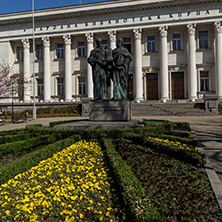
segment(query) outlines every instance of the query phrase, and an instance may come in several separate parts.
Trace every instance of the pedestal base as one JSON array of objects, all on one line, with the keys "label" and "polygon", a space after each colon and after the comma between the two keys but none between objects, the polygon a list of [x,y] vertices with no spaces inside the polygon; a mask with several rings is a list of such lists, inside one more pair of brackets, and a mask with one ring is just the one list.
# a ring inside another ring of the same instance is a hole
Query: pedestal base
[{"label": "pedestal base", "polygon": [[91,101],[89,104],[89,120],[92,121],[130,121],[131,119],[131,102],[129,101],[125,101],[119,100],[121,101]]}]

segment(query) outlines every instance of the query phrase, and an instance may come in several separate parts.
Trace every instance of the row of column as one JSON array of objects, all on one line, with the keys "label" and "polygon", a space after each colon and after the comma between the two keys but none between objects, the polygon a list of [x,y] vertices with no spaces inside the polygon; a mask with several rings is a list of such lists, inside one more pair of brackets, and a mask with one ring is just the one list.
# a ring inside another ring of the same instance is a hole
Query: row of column
[{"label": "row of column", "polygon": [[[196,58],[195,24],[187,24],[188,36],[188,94],[190,100],[195,100],[197,97],[197,81]],[[167,37],[167,26],[159,27],[160,35],[160,88],[161,100],[165,101],[169,99],[168,60]],[[141,45],[142,29],[134,29],[134,47],[135,45],[134,54],[134,100],[143,100],[143,85],[142,62],[142,54]],[[71,36],[68,34],[63,36],[65,47],[65,101],[68,102],[72,100],[72,72],[71,49]],[[217,83],[217,95],[222,99],[222,26],[221,22],[215,22],[216,32],[216,62],[215,60]],[[50,40],[48,36],[42,38],[44,47],[44,101],[46,102],[50,101],[51,97],[50,88],[51,90],[50,51]],[[30,79],[30,44],[28,39],[24,39],[23,41],[24,55],[24,79]],[[93,89],[92,70],[91,66],[87,63],[87,78],[86,85],[88,98],[93,99]],[[93,48],[94,39],[93,33],[86,33],[87,47],[87,58]],[[110,48],[113,49],[116,47],[116,30],[108,32],[110,43]],[[25,86],[24,93],[24,102],[30,102],[30,89]],[[112,83],[111,85],[110,95],[112,98]]]},{"label": "row of column", "polygon": [[[64,38],[65,48],[65,97],[65,101],[70,102],[72,99],[72,72],[71,51],[71,39],[70,35],[64,35],[63,38]],[[51,98],[51,70],[50,65],[51,67],[50,56],[50,40],[48,36],[42,38],[44,49],[44,78],[43,82],[44,86],[44,102],[49,102]],[[30,65],[30,44],[28,39],[24,39],[22,40],[24,52],[24,78],[25,80],[29,80],[31,76]],[[24,87],[24,102],[30,102],[30,86],[26,86],[28,87]]]}]

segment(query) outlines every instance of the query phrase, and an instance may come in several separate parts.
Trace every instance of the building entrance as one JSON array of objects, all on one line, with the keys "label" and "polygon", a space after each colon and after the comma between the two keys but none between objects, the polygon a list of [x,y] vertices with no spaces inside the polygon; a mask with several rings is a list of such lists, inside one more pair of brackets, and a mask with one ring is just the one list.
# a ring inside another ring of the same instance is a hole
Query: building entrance
[{"label": "building entrance", "polygon": [[147,100],[158,100],[158,74],[156,73],[146,73],[146,90],[147,94],[146,96]]},{"label": "building entrance", "polygon": [[182,72],[173,72],[172,75],[172,98],[173,100],[180,99],[184,99],[184,73]]}]

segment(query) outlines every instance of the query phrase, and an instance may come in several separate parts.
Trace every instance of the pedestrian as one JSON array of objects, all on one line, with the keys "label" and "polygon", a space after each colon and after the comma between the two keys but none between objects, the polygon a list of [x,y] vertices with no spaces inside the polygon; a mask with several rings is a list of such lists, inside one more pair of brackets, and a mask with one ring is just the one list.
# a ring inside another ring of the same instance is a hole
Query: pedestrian
[{"label": "pedestrian", "polygon": [[2,114],[2,108],[0,106],[0,125],[4,125],[1,118]]}]

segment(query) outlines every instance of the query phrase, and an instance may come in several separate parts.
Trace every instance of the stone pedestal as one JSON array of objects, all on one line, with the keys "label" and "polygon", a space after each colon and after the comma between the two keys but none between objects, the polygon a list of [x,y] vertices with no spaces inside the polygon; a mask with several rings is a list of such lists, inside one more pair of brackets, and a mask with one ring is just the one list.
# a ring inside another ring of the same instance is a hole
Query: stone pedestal
[{"label": "stone pedestal", "polygon": [[92,121],[130,121],[131,119],[131,102],[129,101],[91,101],[89,104],[89,120]]},{"label": "stone pedestal", "polygon": [[82,106],[82,111],[81,116],[88,117],[89,115],[89,104],[91,101],[91,99],[87,98],[81,98]]},{"label": "stone pedestal", "polygon": [[210,112],[214,114],[215,115],[219,115],[218,106],[218,96],[214,95],[206,95],[204,96],[205,110]]}]

